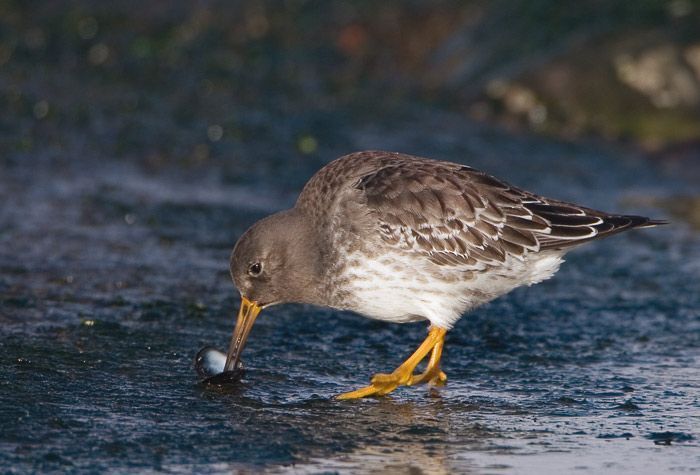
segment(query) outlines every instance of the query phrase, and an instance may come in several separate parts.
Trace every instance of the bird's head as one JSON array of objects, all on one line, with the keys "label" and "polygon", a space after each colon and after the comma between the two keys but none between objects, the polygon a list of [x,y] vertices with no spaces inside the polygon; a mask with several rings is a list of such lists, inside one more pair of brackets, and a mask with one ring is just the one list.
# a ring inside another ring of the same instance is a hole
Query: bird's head
[{"label": "bird's head", "polygon": [[242,235],[234,247],[230,261],[230,272],[233,280],[241,295],[241,305],[226,361],[225,371],[235,369],[248,336],[255,320],[263,308],[281,303],[319,303],[321,266],[319,266],[320,250],[314,233],[307,219],[297,210],[292,209],[269,216],[257,222]]}]

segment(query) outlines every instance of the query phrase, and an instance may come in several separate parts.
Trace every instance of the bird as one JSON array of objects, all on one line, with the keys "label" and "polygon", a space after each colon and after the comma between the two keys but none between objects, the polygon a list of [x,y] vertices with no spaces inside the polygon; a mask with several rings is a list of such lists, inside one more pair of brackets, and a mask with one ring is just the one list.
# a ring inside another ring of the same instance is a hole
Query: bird
[{"label": "bird", "polygon": [[[666,222],[641,216],[612,214],[533,194],[466,165],[383,151],[362,151],[339,157],[316,172],[304,186],[294,206],[261,219],[244,232],[234,246],[230,260],[230,275],[242,299],[225,364],[225,371],[237,370],[242,352],[255,321],[262,309],[284,303],[299,303],[355,312],[366,317],[394,323],[428,321],[428,334],[417,350],[392,372],[373,375],[369,385],[335,396],[342,400],[387,395],[399,387],[421,384],[444,385],[448,377],[440,368],[445,337],[462,315],[520,286],[536,284],[551,277],[559,268],[566,253],[582,244],[634,228],[654,227]],[[428,361],[422,372],[415,370],[424,359]]]}]

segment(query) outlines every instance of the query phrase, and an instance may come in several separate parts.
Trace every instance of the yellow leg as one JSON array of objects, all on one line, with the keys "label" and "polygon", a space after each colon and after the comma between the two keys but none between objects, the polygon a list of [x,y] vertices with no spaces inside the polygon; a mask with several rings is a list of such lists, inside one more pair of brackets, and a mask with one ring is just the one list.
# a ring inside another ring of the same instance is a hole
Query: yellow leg
[{"label": "yellow leg", "polygon": [[[414,353],[403,363],[390,374],[376,374],[371,379],[371,385],[349,392],[338,395],[336,398],[342,400],[360,398],[372,395],[386,395],[401,385],[408,385],[417,384],[428,381],[437,384],[446,380],[446,375],[438,369],[446,330],[438,327],[431,327],[428,336]],[[414,375],[413,372],[417,365],[432,351],[431,358],[425,372],[419,375]]]},{"label": "yellow leg", "polygon": [[436,343],[431,353],[431,357],[424,372],[418,375],[414,375],[409,383],[411,385],[426,383],[438,386],[443,386],[447,380],[446,374],[440,370],[439,366],[442,354],[444,343],[444,337]]}]

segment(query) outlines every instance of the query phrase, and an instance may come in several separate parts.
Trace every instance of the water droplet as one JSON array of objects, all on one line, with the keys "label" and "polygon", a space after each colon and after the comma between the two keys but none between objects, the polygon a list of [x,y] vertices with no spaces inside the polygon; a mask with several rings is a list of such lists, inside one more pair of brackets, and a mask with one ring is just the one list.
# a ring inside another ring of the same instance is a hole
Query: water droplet
[{"label": "water droplet", "polygon": [[88,53],[88,59],[91,64],[96,65],[100,65],[104,63],[109,58],[110,52],[109,48],[106,44],[102,43],[98,43],[91,47]]},{"label": "water droplet", "polygon": [[34,116],[38,119],[44,119],[48,115],[49,111],[49,105],[47,101],[41,100],[35,104],[33,110]]},{"label": "water droplet", "polygon": [[97,20],[93,17],[87,17],[80,20],[78,24],[78,33],[81,38],[86,40],[91,39],[95,37],[98,31],[98,24]]},{"label": "water droplet", "polygon": [[219,125],[214,124],[208,127],[207,131],[207,135],[209,139],[213,142],[216,142],[220,140],[223,136],[223,128]]},{"label": "water droplet", "polygon": [[317,150],[318,144],[317,140],[313,137],[308,135],[300,138],[297,145],[300,152],[304,154],[309,154],[313,153]]}]

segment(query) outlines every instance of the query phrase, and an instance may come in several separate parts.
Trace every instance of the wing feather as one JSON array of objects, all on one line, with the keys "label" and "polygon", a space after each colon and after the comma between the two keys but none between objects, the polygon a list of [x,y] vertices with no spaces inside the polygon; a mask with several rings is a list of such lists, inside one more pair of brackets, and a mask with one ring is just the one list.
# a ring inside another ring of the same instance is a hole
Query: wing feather
[{"label": "wing feather", "polygon": [[615,216],[569,203],[544,198],[522,190],[472,168],[452,163],[422,159],[400,154],[390,154],[377,161],[378,166],[355,181],[354,188],[361,193],[362,200],[375,220],[384,241],[393,246],[425,255],[433,263],[443,266],[474,267],[502,263],[509,255],[521,260],[529,253],[547,249],[564,249],[603,235],[608,235],[630,227],[656,224],[646,218],[631,216]]}]

